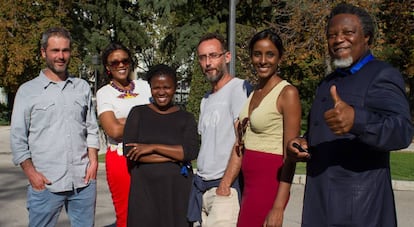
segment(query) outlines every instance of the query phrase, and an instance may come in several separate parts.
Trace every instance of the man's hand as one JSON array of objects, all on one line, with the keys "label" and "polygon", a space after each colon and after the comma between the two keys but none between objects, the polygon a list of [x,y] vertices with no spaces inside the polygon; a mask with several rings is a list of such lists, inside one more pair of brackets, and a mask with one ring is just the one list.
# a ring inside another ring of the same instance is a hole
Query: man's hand
[{"label": "man's hand", "polygon": [[37,191],[41,191],[45,189],[45,185],[50,185],[51,183],[43,174],[37,171],[32,162],[31,159],[27,159],[21,163],[21,167],[26,175],[33,189]]},{"label": "man's hand", "polygon": [[87,168],[86,172],[85,181],[84,181],[86,185],[90,180],[95,180],[97,178],[98,162],[94,161],[93,162],[92,160]]},{"label": "man's hand", "polygon": [[98,165],[98,149],[90,147],[88,147],[88,151],[89,165],[86,170],[86,174],[84,179],[84,183],[87,184],[88,184],[90,180],[96,180],[97,176]]},{"label": "man's hand", "polygon": [[48,185],[52,183],[41,173],[36,171],[37,172],[33,172],[29,177],[29,181],[33,189],[37,191],[41,191],[45,189],[45,185]]},{"label": "man's hand", "polygon": [[231,192],[231,191],[229,186],[225,186],[221,184],[220,184],[218,188],[216,190],[216,195],[221,196],[230,196]]},{"label": "man's hand", "polygon": [[335,84],[330,89],[331,96],[334,102],[334,107],[331,109],[325,112],[324,117],[326,122],[328,126],[334,134],[339,135],[344,135],[350,131],[354,123],[354,108],[349,105],[341,99],[337,92]]}]

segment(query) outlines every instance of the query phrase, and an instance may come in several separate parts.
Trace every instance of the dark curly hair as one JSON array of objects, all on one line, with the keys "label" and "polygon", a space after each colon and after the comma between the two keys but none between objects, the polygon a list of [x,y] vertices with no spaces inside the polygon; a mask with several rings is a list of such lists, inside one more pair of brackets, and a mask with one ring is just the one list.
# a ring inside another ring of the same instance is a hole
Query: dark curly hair
[{"label": "dark curly hair", "polygon": [[176,70],[169,66],[164,64],[159,64],[150,68],[146,75],[146,78],[150,85],[151,85],[151,79],[155,76],[157,76],[162,75],[167,76],[173,79],[175,86],[177,85],[177,79]]},{"label": "dark curly hair", "polygon": [[328,18],[326,30],[327,33],[329,26],[330,28],[330,23],[333,17],[339,14],[350,14],[354,15],[358,17],[362,26],[364,33],[364,35],[369,36],[368,44],[371,45],[373,42],[375,38],[375,25],[373,20],[371,16],[367,11],[362,8],[349,4],[345,3],[341,3],[339,4],[333,8]]}]

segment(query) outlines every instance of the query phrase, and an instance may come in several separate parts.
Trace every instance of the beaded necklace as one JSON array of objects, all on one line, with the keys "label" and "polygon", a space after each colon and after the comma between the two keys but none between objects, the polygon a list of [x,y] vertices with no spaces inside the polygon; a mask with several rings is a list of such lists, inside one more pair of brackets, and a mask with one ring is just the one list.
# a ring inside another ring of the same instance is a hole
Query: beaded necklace
[{"label": "beaded necklace", "polygon": [[119,87],[111,80],[110,83],[111,86],[118,91],[123,93],[116,97],[123,99],[132,98],[133,98],[139,95],[138,93],[134,93],[133,90],[134,92],[135,85],[133,81],[130,81],[130,88],[129,90],[125,90]]}]

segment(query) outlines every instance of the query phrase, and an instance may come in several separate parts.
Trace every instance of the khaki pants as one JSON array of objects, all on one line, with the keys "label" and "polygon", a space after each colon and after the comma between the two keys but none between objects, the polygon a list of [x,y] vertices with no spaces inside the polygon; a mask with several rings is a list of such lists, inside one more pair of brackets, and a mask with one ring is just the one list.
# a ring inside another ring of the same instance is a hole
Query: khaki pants
[{"label": "khaki pants", "polygon": [[[213,187],[207,191],[203,194],[202,219],[202,227],[235,227],[237,223],[238,216],[240,208],[239,202],[238,195],[237,191],[233,188],[231,188],[231,192],[229,196],[217,196],[216,191],[217,187]],[[200,226],[195,224],[194,226]]]}]

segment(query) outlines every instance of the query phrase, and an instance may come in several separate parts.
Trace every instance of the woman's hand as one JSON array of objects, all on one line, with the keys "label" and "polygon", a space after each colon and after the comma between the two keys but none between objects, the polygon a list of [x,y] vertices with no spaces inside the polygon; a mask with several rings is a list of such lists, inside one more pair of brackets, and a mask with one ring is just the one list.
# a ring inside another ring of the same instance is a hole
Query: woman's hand
[{"label": "woman's hand", "polygon": [[283,216],[284,210],[282,209],[278,209],[272,208],[268,214],[263,225],[263,227],[282,227],[283,221]]},{"label": "woman's hand", "polygon": [[307,151],[308,147],[308,145],[306,139],[302,138],[294,138],[288,142],[287,149],[287,155],[289,159],[296,162],[301,161],[306,161],[310,159],[311,157],[310,153]]},{"label": "woman's hand", "polygon": [[129,143],[124,146],[128,147],[132,147],[128,152],[126,156],[129,159],[135,161],[137,161],[141,156],[154,153],[154,149],[152,145],[150,144],[131,143]]}]

